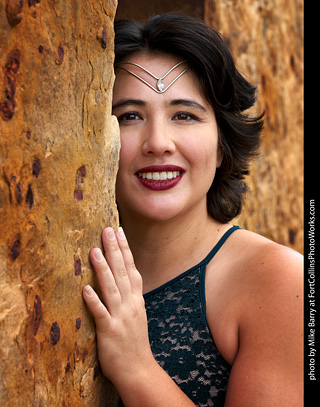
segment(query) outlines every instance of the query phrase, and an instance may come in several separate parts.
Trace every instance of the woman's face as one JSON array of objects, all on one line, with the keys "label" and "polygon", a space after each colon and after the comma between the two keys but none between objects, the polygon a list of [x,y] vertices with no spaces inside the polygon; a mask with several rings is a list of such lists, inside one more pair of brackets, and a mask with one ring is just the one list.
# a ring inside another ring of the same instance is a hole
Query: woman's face
[{"label": "woman's face", "polygon": [[[117,179],[117,200],[121,216],[129,215],[141,217],[156,221],[166,221],[193,211],[206,211],[206,195],[213,181],[216,169],[221,163],[222,157],[218,150],[218,141],[217,126],[214,111],[199,91],[199,84],[191,69],[187,70],[172,86],[162,94],[157,93],[130,73],[117,68],[113,100],[113,113],[119,120],[121,141],[120,164]],[[169,55],[136,54],[125,62],[137,63],[158,77],[162,76],[182,59]],[[157,81],[141,69],[132,65],[122,65],[126,68],[140,76],[155,87]],[[187,67],[186,62],[173,70],[163,81],[165,87]]]}]

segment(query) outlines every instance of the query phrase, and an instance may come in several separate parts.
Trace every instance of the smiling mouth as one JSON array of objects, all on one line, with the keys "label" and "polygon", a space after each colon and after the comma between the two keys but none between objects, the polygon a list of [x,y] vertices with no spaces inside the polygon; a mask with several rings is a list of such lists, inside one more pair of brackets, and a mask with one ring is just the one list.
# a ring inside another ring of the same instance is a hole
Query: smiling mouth
[{"label": "smiling mouth", "polygon": [[145,187],[152,190],[166,190],[175,187],[179,183],[182,178],[184,171],[181,167],[170,165],[156,165],[147,167],[141,169],[135,174],[140,183]]},{"label": "smiling mouth", "polygon": [[174,179],[180,176],[181,172],[179,171],[163,171],[161,172],[140,172],[137,174],[139,178],[146,179],[152,181],[162,181]]}]

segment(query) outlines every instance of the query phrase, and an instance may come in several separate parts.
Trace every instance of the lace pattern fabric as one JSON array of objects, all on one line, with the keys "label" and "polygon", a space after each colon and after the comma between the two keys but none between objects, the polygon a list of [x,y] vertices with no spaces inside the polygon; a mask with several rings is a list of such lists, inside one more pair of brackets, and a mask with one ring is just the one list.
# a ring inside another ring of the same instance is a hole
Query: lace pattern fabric
[{"label": "lace pattern fabric", "polygon": [[187,396],[199,407],[223,407],[224,403],[227,385],[231,367],[223,358],[217,349],[207,323],[204,290],[204,282],[206,266],[228,237],[237,227],[233,227],[227,232],[215,247],[201,263],[160,287],[144,295],[148,320],[149,338],[152,351],[155,358],[160,365],[164,369]]}]

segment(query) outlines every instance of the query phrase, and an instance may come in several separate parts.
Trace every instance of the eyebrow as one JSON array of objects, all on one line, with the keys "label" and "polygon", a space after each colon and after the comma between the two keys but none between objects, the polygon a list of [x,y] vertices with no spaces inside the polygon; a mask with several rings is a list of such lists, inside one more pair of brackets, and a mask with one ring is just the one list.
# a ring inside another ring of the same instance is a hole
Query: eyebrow
[{"label": "eyebrow", "polygon": [[[207,110],[204,106],[197,102],[191,99],[174,99],[168,104],[171,106],[177,106],[181,105],[182,106],[191,107],[195,108],[204,112],[207,112]],[[133,105],[145,107],[148,104],[144,101],[139,99],[122,99],[115,103],[112,107],[113,111],[115,109]]]},{"label": "eyebrow", "polygon": [[139,106],[146,106],[146,102],[143,101],[138,99],[122,99],[113,105],[112,104],[112,108],[113,110],[118,108],[123,107],[134,105]]},{"label": "eyebrow", "polygon": [[176,99],[172,101],[171,100],[170,105],[174,106],[183,105],[181,106],[191,107],[195,108],[204,112],[208,111],[207,110],[204,106],[197,102],[193,100],[189,99]]}]

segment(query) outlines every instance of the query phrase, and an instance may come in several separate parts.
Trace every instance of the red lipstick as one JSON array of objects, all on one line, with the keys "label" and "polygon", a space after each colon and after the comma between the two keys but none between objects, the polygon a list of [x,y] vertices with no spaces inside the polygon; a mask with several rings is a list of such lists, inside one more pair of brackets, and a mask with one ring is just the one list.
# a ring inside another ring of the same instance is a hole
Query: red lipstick
[{"label": "red lipstick", "polygon": [[168,190],[176,186],[181,180],[183,176],[184,172],[183,168],[175,165],[154,165],[150,166],[144,167],[137,171],[135,175],[141,184],[148,189],[156,191]]}]

